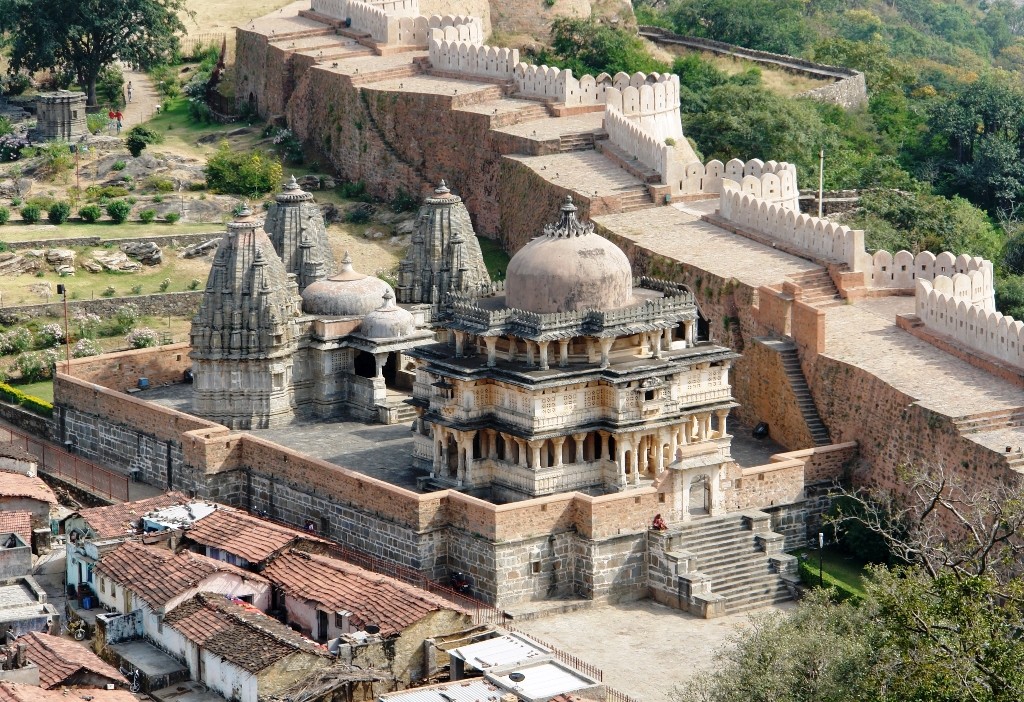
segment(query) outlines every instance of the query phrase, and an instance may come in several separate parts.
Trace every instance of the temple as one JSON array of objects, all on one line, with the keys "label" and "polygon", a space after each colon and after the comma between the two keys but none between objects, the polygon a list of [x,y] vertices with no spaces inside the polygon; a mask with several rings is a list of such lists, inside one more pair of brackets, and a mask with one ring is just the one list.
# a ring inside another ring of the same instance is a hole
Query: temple
[{"label": "temple", "polygon": [[435,487],[455,487],[499,502],[569,491],[603,494],[653,483],[667,467],[680,485],[673,510],[686,517],[691,513],[681,496],[690,494],[691,481],[699,483],[700,511],[713,514],[721,509],[718,468],[731,460],[725,419],[734,404],[729,385],[729,367],[737,354],[708,342],[708,329],[688,289],[648,277],[634,282],[629,261],[620,249],[577,219],[577,209],[567,196],[558,220],[511,259],[506,283],[483,295],[454,296],[441,323],[454,338],[454,344],[423,345],[410,353],[419,360],[413,401],[421,411],[414,453],[428,468]]}]

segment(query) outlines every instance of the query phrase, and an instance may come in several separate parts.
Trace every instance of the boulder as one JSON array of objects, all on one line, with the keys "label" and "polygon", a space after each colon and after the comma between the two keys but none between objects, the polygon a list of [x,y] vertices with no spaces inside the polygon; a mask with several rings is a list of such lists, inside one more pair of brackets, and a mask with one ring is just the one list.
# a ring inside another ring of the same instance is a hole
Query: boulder
[{"label": "boulder", "polygon": [[398,222],[393,226],[397,235],[406,235],[411,234],[415,231],[416,223],[415,217],[407,219]]},{"label": "boulder", "polygon": [[99,263],[94,260],[87,260],[80,263],[82,268],[91,273],[98,273],[102,271],[103,267]]},{"label": "boulder", "polygon": [[156,244],[152,242],[129,242],[121,245],[121,249],[128,257],[139,261],[143,264],[149,266],[154,266],[162,263],[162,253],[160,247]]},{"label": "boulder", "polygon": [[67,249],[50,249],[45,252],[44,259],[56,272],[61,267],[69,267],[74,268],[76,254],[73,250]]},{"label": "boulder", "polygon": [[178,256],[185,258],[194,258],[205,255],[216,250],[219,244],[220,238],[215,238],[205,242],[193,245],[184,249]]},{"label": "boulder", "polygon": [[321,181],[319,177],[314,175],[307,175],[297,179],[297,182],[302,189],[308,191],[312,191],[319,190],[321,186]]},{"label": "boulder", "polygon": [[33,273],[39,271],[41,267],[40,259],[13,252],[0,253],[0,276],[5,277],[11,276],[12,277],[24,273]]},{"label": "boulder", "polygon": [[336,188],[336,182],[332,177],[326,176],[321,179],[320,185],[321,189],[326,190],[330,190]]},{"label": "boulder", "polygon": [[95,263],[101,266],[104,270],[120,272],[139,272],[143,267],[138,263],[129,259],[127,255],[121,251],[112,251],[110,252],[99,252],[93,254],[93,259]]}]

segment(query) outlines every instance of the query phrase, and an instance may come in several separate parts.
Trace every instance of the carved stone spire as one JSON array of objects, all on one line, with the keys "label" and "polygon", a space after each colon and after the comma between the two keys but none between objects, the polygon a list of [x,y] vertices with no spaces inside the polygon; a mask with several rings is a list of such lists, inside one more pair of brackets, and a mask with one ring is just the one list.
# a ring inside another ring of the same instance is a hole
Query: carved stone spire
[{"label": "carved stone spire", "polygon": [[311,194],[302,190],[292,175],[267,212],[266,230],[275,250],[284,263],[287,272],[295,275],[300,294],[309,284],[329,276],[335,268],[333,256],[328,242],[323,217]]},{"label": "carved stone spire", "polygon": [[585,236],[593,233],[594,227],[592,222],[581,223],[577,218],[577,207],[573,204],[571,195],[567,195],[560,211],[560,216],[557,222],[545,226],[543,232],[546,237],[567,238]]}]

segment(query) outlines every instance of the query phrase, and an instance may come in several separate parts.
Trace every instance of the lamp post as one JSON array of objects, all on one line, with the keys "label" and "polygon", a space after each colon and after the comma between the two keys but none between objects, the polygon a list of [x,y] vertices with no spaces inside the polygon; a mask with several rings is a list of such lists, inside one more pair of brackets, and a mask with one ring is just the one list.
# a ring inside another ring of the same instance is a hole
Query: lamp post
[{"label": "lamp post", "polygon": [[823,532],[819,532],[818,536],[819,546],[819,586],[823,588],[823,558],[824,536]]},{"label": "lamp post", "polygon": [[819,154],[819,181],[818,214],[819,220],[823,215],[823,173],[824,151],[822,147]]}]

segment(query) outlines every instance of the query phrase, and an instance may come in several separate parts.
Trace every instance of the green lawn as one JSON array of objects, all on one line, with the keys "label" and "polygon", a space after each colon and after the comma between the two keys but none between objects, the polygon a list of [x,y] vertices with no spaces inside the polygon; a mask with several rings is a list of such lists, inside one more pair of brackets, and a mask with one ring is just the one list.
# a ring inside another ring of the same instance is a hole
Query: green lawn
[{"label": "green lawn", "polygon": [[[822,554],[822,571],[847,585],[849,589],[861,596],[865,595],[864,584],[864,569],[865,565],[862,561],[830,547],[826,547]],[[818,549],[801,549],[793,554],[804,560],[809,565],[816,575],[818,571],[819,555]]]},{"label": "green lawn", "polygon": [[510,257],[502,248],[499,242],[481,236],[478,238],[486,267],[492,280],[504,280]]},{"label": "green lawn", "polygon": [[53,380],[46,380],[34,383],[19,385],[15,385],[18,389],[26,394],[45,400],[52,404],[54,399],[53,390]]},{"label": "green lawn", "polygon": [[[218,223],[177,223],[155,222],[148,224],[133,222],[118,224],[111,222],[102,222],[90,224],[78,221],[69,221],[59,226],[47,224],[29,225],[17,223],[10,223],[0,226],[0,241],[7,242],[32,241],[54,239],[68,239],[97,236],[103,239],[111,239],[195,233],[208,231],[213,232],[219,229]],[[66,246],[74,246],[74,241],[68,241]]]}]

